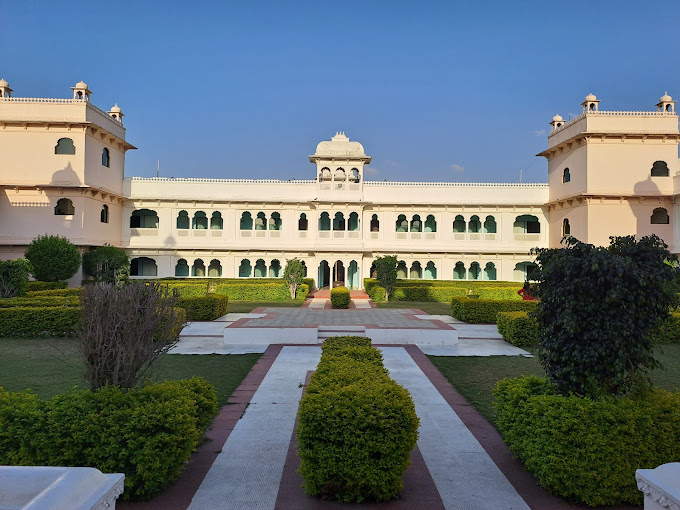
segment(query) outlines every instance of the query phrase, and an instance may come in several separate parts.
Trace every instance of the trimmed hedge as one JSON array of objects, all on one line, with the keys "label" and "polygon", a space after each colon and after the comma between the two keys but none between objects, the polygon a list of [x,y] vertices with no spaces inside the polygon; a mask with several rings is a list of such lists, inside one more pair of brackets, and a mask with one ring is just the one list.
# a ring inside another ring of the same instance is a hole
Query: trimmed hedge
[{"label": "trimmed hedge", "polygon": [[551,385],[542,378],[526,377],[501,380],[494,391],[496,398],[497,426],[511,450],[537,478],[539,484],[554,494],[568,500],[593,506],[629,503],[641,505],[644,497],[636,487],[635,472],[636,468],[651,468],[680,459],[680,394],[656,390],[639,399],[609,397],[597,400],[574,396],[557,395]]},{"label": "trimmed hedge", "polygon": [[346,502],[358,502],[368,499],[382,501],[397,497],[403,485],[401,477],[410,463],[409,456],[417,441],[419,420],[416,414],[414,404],[408,392],[391,379],[382,364],[382,353],[370,345],[370,339],[362,337],[336,337],[324,341],[321,360],[300,404],[298,436],[298,453],[301,459],[300,470],[304,480],[304,488],[309,494]]},{"label": "trimmed hedge", "polygon": [[229,300],[228,296],[211,294],[211,295],[196,297],[180,297],[177,301],[177,306],[186,310],[186,320],[193,321],[211,321],[220,317],[226,314]]},{"label": "trimmed hedge", "polygon": [[517,292],[522,288],[522,284],[517,284],[514,286],[503,286],[499,287],[495,286],[479,285],[473,285],[473,293],[479,296],[479,299],[488,300],[511,300],[519,301],[523,299]]},{"label": "trimmed hedge", "polygon": [[73,306],[49,307],[25,307],[0,308],[0,337],[55,337],[74,336],[77,332],[81,322],[81,308]]},{"label": "trimmed hedge", "polygon": [[176,290],[180,297],[202,297],[207,295],[209,289],[207,284],[199,283],[168,282],[162,281],[160,282],[163,288],[167,287],[169,292]]},{"label": "trimmed hedge", "polygon": [[497,315],[500,312],[524,311],[529,312],[536,309],[538,302],[534,301],[494,300],[473,299],[465,298],[454,298],[452,301],[452,316],[457,319],[469,323],[485,323],[489,324],[496,323]]},{"label": "trimmed hedge", "polygon": [[48,290],[34,291],[27,292],[27,296],[31,297],[46,296],[53,296],[51,297],[60,296],[80,296],[82,292],[82,286],[77,288],[69,288]]},{"label": "trimmed hedge", "polygon": [[[226,295],[232,300],[267,301],[290,301],[290,291],[288,286],[279,279],[276,283],[250,283],[250,279],[245,281],[242,278],[238,283],[218,284],[215,288],[215,293]],[[299,288],[297,294],[296,301],[304,301],[309,291],[309,286],[303,283]]]},{"label": "trimmed hedge", "polygon": [[68,287],[67,281],[55,282],[29,281],[26,288],[26,291],[38,291],[49,290],[64,289]]},{"label": "trimmed hedge", "polygon": [[179,477],[191,453],[199,443],[205,428],[211,421],[218,409],[215,388],[199,377],[183,381],[170,381],[132,390],[123,390],[114,386],[108,386],[97,391],[75,390],[45,401],[30,393],[11,393],[0,391],[0,465],[92,466],[104,472],[121,472],[125,474],[125,491],[121,499],[149,499]]},{"label": "trimmed hedge", "polygon": [[382,302],[386,301],[386,289],[378,285],[370,287],[372,288],[366,292],[370,295],[369,296],[375,303]]},{"label": "trimmed hedge", "polygon": [[[212,288],[218,285],[239,284],[246,283],[257,284],[284,283],[282,278],[217,278],[213,277],[209,278],[183,277],[168,277],[151,280],[160,283],[168,283],[172,282],[183,283],[190,285],[202,284],[204,285],[209,284]],[[310,289],[314,288],[314,279],[310,278],[304,278],[303,283],[307,285]]]},{"label": "trimmed hedge", "polygon": [[[450,302],[453,297],[464,297],[472,291],[475,295],[479,295],[481,299],[522,300],[517,291],[522,287],[522,283],[514,282],[480,281],[460,280],[401,280],[397,281],[393,293],[389,296],[390,301],[417,301]],[[378,280],[365,278],[364,285],[366,291],[371,297],[373,289],[380,287]],[[378,291],[378,298],[380,298],[380,291]]]},{"label": "trimmed hedge", "polygon": [[514,312],[498,312],[496,324],[497,322],[498,331],[504,339],[513,345],[520,347],[535,345],[538,343],[539,331],[539,324],[535,317],[525,312],[518,311]]},{"label": "trimmed hedge", "polygon": [[653,343],[680,343],[680,313],[676,312],[671,312],[669,318],[660,326],[651,332],[649,334]]},{"label": "trimmed hedge", "polygon": [[390,301],[415,301],[446,302],[450,302],[453,297],[464,297],[467,293],[466,289],[453,286],[426,286],[422,287],[418,286],[397,286],[389,297]]},{"label": "trimmed hedge", "polygon": [[37,297],[25,297],[0,299],[0,308],[29,307],[58,307],[62,306],[73,307],[80,307],[80,298],[76,296],[39,296]]},{"label": "trimmed hedge", "polygon": [[333,309],[345,309],[349,308],[351,297],[349,289],[341,286],[332,289],[330,295],[331,304]]},{"label": "trimmed hedge", "polygon": [[[522,286],[524,282],[516,282],[489,280],[440,280],[436,279],[432,280],[420,279],[398,279],[396,283],[396,287],[409,287],[413,286],[420,287],[461,287],[467,289],[472,289],[476,286],[492,287],[496,288],[511,287],[519,290]],[[378,279],[368,278],[364,278],[364,289],[368,292],[370,288],[379,284]]]}]

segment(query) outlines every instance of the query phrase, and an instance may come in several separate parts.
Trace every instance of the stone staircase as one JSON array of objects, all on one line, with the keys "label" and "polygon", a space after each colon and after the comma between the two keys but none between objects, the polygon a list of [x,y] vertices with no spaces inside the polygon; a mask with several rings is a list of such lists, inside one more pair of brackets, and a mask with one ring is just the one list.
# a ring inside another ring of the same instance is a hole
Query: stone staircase
[{"label": "stone staircase", "polygon": [[365,326],[342,325],[328,326],[319,325],[317,328],[317,334],[318,342],[321,343],[327,338],[337,336],[366,336],[366,330]]}]

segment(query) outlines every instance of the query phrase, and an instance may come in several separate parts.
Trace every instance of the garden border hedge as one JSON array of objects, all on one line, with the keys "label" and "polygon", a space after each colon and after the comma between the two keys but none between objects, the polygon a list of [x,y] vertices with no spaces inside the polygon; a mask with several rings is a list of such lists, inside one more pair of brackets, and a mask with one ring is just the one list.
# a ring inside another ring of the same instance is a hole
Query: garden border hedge
[{"label": "garden border hedge", "polygon": [[451,305],[451,312],[453,317],[467,323],[476,323],[495,324],[498,312],[505,312],[522,311],[529,312],[536,309],[538,301],[492,300],[463,298],[453,298]]},{"label": "garden border hedge", "polygon": [[223,316],[227,313],[229,298],[225,295],[212,294],[196,297],[179,297],[175,306],[182,308],[186,311],[186,320],[193,321],[211,321]]},{"label": "garden border hedge", "polygon": [[520,347],[532,346],[538,344],[539,332],[539,324],[535,317],[531,314],[521,311],[516,311],[512,312],[498,312],[496,322],[498,331],[504,339],[513,345]]}]

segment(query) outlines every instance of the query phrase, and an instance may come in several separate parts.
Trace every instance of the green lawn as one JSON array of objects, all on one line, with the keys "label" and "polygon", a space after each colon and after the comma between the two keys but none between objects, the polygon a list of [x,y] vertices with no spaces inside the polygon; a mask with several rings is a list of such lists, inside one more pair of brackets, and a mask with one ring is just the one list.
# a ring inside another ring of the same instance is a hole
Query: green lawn
[{"label": "green lawn", "polygon": [[251,301],[229,300],[228,307],[228,313],[248,313],[259,307],[301,307],[304,301]]},{"label": "green lawn", "polygon": [[[474,357],[446,357],[428,356],[440,371],[459,392],[490,422],[494,422],[493,400],[492,390],[500,379],[507,377],[517,377],[523,375],[531,375],[544,376],[544,372],[537,358],[529,358],[514,356]],[[651,377],[654,384],[661,388],[673,391],[680,391],[680,344],[668,344],[657,348],[657,359],[664,365],[663,369],[652,372]]]},{"label": "green lawn", "polygon": [[399,309],[403,308],[410,309],[414,308],[419,309],[429,314],[436,315],[451,315],[451,303],[433,302],[424,302],[402,301],[393,301],[391,302],[376,303],[379,308],[384,308]]},{"label": "green lawn", "polygon": [[[79,357],[77,340],[53,338],[46,339],[0,338],[0,386],[9,391],[20,391],[30,389],[44,399],[66,391],[76,386],[87,387],[83,378],[84,368]],[[165,354],[159,361],[153,380],[158,381],[188,378],[195,375],[203,377],[216,387],[219,405],[223,405],[259,358],[261,354],[229,355],[173,355]]]}]

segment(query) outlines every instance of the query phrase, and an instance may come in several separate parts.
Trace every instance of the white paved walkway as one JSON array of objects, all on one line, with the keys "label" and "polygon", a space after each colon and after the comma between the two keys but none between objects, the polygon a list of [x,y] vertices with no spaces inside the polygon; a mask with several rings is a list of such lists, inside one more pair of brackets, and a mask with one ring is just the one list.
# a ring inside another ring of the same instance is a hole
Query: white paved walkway
[{"label": "white paved walkway", "polygon": [[[302,390],[300,383],[304,381],[307,372],[314,369],[319,361],[321,349],[315,346],[287,347],[283,348],[253,398],[244,415],[235,427],[195,496],[188,510],[237,509],[274,509],[275,502]],[[528,507],[455,413],[402,346],[382,348],[386,366],[395,380],[407,388],[413,397],[421,423],[418,445],[447,509],[524,510]]]}]

